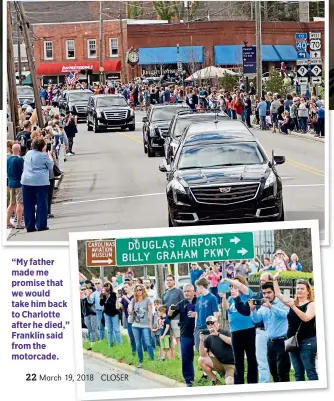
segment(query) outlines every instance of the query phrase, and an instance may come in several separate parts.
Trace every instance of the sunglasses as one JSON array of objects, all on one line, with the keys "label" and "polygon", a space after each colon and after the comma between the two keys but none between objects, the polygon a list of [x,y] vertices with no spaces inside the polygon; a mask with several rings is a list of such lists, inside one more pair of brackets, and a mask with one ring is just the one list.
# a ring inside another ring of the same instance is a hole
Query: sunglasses
[{"label": "sunglasses", "polygon": [[87,289],[85,288],[81,288],[81,291],[85,291]]},{"label": "sunglasses", "polygon": [[143,289],[141,288],[136,288],[137,293],[139,291],[141,291],[142,293]]},{"label": "sunglasses", "polygon": [[301,280],[297,280],[297,284],[302,284],[309,285],[309,282],[307,280],[299,279]]},{"label": "sunglasses", "polygon": [[215,323],[216,322],[209,321],[208,320],[207,325],[214,325]]}]

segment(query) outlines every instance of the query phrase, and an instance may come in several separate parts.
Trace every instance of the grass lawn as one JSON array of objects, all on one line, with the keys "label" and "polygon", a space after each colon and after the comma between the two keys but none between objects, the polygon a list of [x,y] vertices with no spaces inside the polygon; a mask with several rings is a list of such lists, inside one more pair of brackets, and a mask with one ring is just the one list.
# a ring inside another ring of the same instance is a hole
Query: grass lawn
[{"label": "grass lawn", "polygon": [[[159,349],[154,350],[154,354],[155,360],[153,361],[149,360],[147,353],[144,353],[144,360],[142,366],[142,368],[147,370],[175,380],[184,384],[181,367],[181,361],[177,357],[178,353],[176,347],[175,352],[176,359],[162,361],[158,360],[159,354]],[[137,355],[133,356],[129,340],[126,335],[122,335],[123,341],[123,345],[116,345],[112,347],[109,347],[106,339],[100,342],[93,343],[92,351],[100,354],[106,357],[111,358],[123,363],[134,366],[138,365],[138,359]],[[195,373],[195,377],[194,386],[207,386],[211,385],[210,380],[199,381],[202,376],[202,371],[199,369],[198,362],[199,353],[195,351],[194,365]],[[245,383],[247,383],[247,361],[245,361]],[[290,370],[290,381],[295,381],[293,370]],[[88,349],[91,343],[87,342],[84,345],[84,349]],[[225,384],[224,378],[219,378],[221,385]]]}]

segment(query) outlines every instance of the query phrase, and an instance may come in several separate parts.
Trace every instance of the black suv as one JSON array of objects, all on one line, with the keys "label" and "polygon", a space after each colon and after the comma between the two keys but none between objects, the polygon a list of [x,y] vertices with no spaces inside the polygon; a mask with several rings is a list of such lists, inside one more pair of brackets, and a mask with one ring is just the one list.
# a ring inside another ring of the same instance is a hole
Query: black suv
[{"label": "black suv", "polygon": [[148,157],[152,157],[156,154],[154,153],[163,151],[165,137],[168,135],[169,126],[172,119],[175,114],[182,111],[186,112],[190,110],[190,107],[185,103],[179,103],[181,104],[161,105],[153,105],[148,111],[147,116],[143,118],[143,134],[144,152],[148,154]]},{"label": "black suv", "polygon": [[193,126],[193,131],[184,134],[171,165],[167,165],[165,160],[159,167],[160,171],[167,172],[167,185],[166,190],[168,205],[169,226],[201,224],[212,224],[234,222],[265,221],[284,220],[284,211],[282,193],[282,182],[276,170],[275,164],[282,164],[286,161],[284,156],[274,156],[269,160],[264,150],[251,132],[246,130],[214,128],[211,123],[207,129],[204,124],[196,131]]},{"label": "black suv", "polygon": [[78,116],[78,121],[85,121],[87,114],[87,107],[89,98],[93,95],[92,91],[88,90],[83,90],[77,89],[79,90],[68,90],[63,92],[58,101],[59,103],[59,113],[62,115],[66,115],[66,113],[70,111],[74,115]]},{"label": "black suv", "polygon": [[170,124],[169,130],[165,139],[164,147],[165,157],[168,163],[170,162],[170,158],[174,156],[178,146],[181,137],[186,128],[191,124],[202,123],[206,121],[229,121],[230,119],[227,114],[222,112],[218,113],[211,112],[201,113],[195,113],[189,110],[189,113],[177,113],[173,118]]},{"label": "black suv", "polygon": [[28,86],[17,86],[16,88],[17,92],[18,102],[22,107],[23,104],[27,104],[30,105],[34,110],[35,106],[35,100],[33,88]]},{"label": "black suv", "polygon": [[99,132],[103,129],[119,127],[123,129],[127,128],[131,131],[135,131],[135,114],[134,110],[130,108],[126,100],[123,95],[116,94],[112,95],[108,94],[94,95],[90,98],[87,109],[87,130],[89,131],[94,130],[95,133]]}]

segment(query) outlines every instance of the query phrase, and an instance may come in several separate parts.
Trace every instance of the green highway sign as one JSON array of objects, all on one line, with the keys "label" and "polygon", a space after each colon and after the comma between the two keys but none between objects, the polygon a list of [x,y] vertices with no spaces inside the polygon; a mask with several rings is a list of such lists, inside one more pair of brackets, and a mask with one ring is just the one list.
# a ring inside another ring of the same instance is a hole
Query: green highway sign
[{"label": "green highway sign", "polygon": [[204,234],[196,235],[190,235],[157,237],[135,238],[122,238],[116,239],[116,266],[150,265],[174,263],[189,263],[195,261],[200,262],[218,260],[218,261],[229,260],[254,259],[254,244],[252,232],[245,232],[241,233]]}]

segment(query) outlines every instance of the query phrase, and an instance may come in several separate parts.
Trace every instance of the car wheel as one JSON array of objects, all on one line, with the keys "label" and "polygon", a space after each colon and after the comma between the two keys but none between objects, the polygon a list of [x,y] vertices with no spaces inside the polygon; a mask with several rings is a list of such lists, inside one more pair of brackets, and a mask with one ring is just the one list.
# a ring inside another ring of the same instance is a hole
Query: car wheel
[{"label": "car wheel", "polygon": [[144,153],[147,154],[147,147],[145,143],[145,139],[143,134],[143,141]]},{"label": "car wheel", "polygon": [[94,118],[94,123],[93,128],[95,133],[99,133],[100,131],[99,127],[98,127],[96,118]]},{"label": "car wheel", "polygon": [[135,124],[131,125],[129,127],[129,131],[135,131]]},{"label": "car wheel", "polygon": [[150,144],[150,141],[148,141],[147,144],[147,151],[148,157],[154,157],[155,155],[155,153]]},{"label": "car wheel", "polygon": [[92,131],[93,128],[91,126],[89,122],[89,120],[87,117],[87,131]]}]

